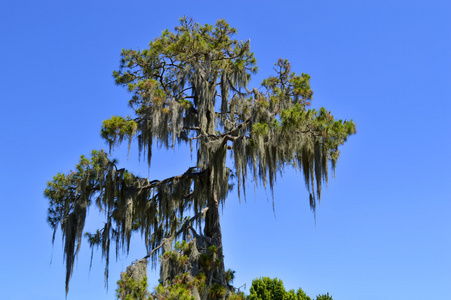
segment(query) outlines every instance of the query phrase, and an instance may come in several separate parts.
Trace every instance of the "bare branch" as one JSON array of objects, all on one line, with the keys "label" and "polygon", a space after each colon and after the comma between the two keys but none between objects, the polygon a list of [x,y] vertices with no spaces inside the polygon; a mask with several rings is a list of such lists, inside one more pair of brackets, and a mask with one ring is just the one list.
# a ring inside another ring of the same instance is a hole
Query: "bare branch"
[{"label": "bare branch", "polygon": [[190,178],[194,178],[202,176],[206,174],[206,170],[203,170],[199,172],[191,173],[192,169],[195,169],[191,166],[184,174],[171,177],[165,179],[161,181],[157,180],[154,180],[150,182],[145,186],[139,188],[139,190],[142,190],[151,189],[164,184],[168,183],[172,181]]}]

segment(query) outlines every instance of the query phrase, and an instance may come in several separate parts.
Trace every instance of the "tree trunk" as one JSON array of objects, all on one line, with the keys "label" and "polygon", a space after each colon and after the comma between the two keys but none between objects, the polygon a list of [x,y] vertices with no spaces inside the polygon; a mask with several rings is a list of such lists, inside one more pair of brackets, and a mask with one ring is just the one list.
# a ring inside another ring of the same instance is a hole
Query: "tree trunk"
[{"label": "tree trunk", "polygon": [[[217,192],[210,182],[209,186],[211,191],[207,201],[207,209],[205,215],[205,225],[203,235],[198,235],[192,227],[192,236],[187,239],[188,247],[175,249],[173,247],[173,239],[168,240],[163,247],[163,254],[161,258],[160,280],[163,290],[157,291],[156,295],[158,299],[165,299],[181,289],[189,290],[190,294],[197,300],[225,300],[235,292],[234,288],[227,283],[224,261],[222,242],[222,236],[219,218],[219,201]],[[200,279],[203,283],[192,284]],[[206,174],[208,180],[210,174]]]},{"label": "tree trunk", "polygon": [[205,221],[204,235],[210,239],[212,245],[216,246],[217,251],[215,257],[219,259],[219,263],[211,274],[211,278],[209,278],[210,284],[212,280],[224,286],[227,284],[224,277],[225,271],[223,251],[222,242],[222,236],[220,224],[219,219],[219,204],[216,192],[214,188],[212,194],[208,200],[208,209],[206,214]]}]

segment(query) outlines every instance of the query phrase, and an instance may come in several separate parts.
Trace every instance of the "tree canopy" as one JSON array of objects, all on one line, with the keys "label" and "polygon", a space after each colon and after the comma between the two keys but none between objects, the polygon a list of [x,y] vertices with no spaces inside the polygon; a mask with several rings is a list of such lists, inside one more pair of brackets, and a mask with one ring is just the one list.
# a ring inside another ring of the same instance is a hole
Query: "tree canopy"
[{"label": "tree canopy", "polygon": [[[287,292],[284,286],[282,280],[276,278],[272,279],[268,277],[261,277],[253,280],[249,295],[246,300],[312,300],[310,296],[308,296],[300,287],[296,292],[293,288]],[[331,296],[327,293],[328,294],[323,294],[317,295],[316,300],[333,300]]]},{"label": "tree canopy", "polygon": [[[108,143],[110,152],[127,140],[129,147],[136,138],[140,153],[147,161],[150,168],[154,142],[158,147],[171,148],[178,144],[187,144],[195,156],[193,164],[184,173],[162,180],[151,180],[137,176],[122,167],[103,150],[93,150],[90,157],[82,156],[75,170],[67,174],[59,173],[48,183],[45,194],[50,203],[48,220],[54,232],[60,227],[63,236],[66,265],[66,293],[78,250],[85,234],[92,249],[100,247],[106,262],[105,275],[108,279],[108,267],[111,249],[129,251],[131,234],[139,231],[144,238],[149,257],[154,267],[160,256],[170,251],[175,240],[187,240],[189,245],[175,253],[178,258],[187,256],[181,267],[173,261],[165,265],[162,258],[160,280],[166,288],[175,281],[175,277],[188,271],[194,279],[201,273],[206,275],[206,291],[198,291],[200,298],[205,299],[216,285],[226,288],[226,297],[232,289],[227,280],[222,256],[222,239],[218,211],[236,182],[238,196],[244,195],[249,177],[256,184],[260,184],[273,190],[278,175],[288,166],[301,170],[309,195],[308,200],[313,211],[321,197],[322,184],[328,181],[329,168],[334,170],[340,153],[338,149],[356,130],[353,121],[336,120],[324,107],[318,110],[309,108],[313,95],[308,74],[295,74],[287,60],[279,59],[274,66],[275,74],[264,80],[259,88],[249,88],[251,76],[257,72],[256,60],[250,49],[250,40],[244,42],[233,38],[237,31],[224,20],[217,21],[215,25],[200,25],[187,18],[182,18],[173,32],[166,30],[143,50],[122,50],[120,68],[112,73],[117,84],[126,87],[131,94],[129,103],[132,113],[131,117],[114,116],[102,123],[101,136]],[[93,233],[83,232],[88,211],[91,206],[104,213],[104,226]],[[201,258],[216,261],[212,266],[202,265]],[[226,163],[227,153],[230,153],[231,161]]]}]

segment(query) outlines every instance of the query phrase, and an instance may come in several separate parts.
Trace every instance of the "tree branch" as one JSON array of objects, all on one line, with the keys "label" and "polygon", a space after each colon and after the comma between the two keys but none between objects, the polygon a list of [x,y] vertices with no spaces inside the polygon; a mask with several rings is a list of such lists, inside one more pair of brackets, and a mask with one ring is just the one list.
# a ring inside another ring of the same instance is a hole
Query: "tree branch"
[{"label": "tree branch", "polygon": [[201,216],[204,216],[208,209],[208,207],[206,207],[198,213],[189,219],[185,221],[181,227],[175,234],[170,237],[162,239],[162,241],[159,246],[158,246],[155,248],[144,257],[142,258],[149,258],[168,241],[172,241],[172,240],[186,229],[192,226],[189,226],[190,223]]},{"label": "tree branch", "polygon": [[233,134],[233,132],[234,132],[240,129],[245,125],[251,121],[251,120],[250,116],[249,118],[242,122],[237,126],[234,128],[233,128],[226,133],[223,134],[222,137],[227,136]]},{"label": "tree branch", "polygon": [[161,180],[154,180],[150,182],[145,186],[139,188],[139,190],[143,190],[155,188],[156,187],[167,183],[172,181],[190,178],[194,178],[202,176],[206,173],[206,169],[199,172],[191,172],[194,168],[195,167],[190,167],[184,174],[171,177],[165,179],[160,181]]}]

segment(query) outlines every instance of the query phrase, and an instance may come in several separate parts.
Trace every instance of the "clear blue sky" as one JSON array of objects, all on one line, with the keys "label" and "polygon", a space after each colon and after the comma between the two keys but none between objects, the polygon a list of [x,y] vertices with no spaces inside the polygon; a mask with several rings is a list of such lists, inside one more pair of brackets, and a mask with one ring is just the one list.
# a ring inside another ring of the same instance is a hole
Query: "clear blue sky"
[{"label": "clear blue sky", "polygon": [[[451,2],[429,0],[287,1],[27,1],[4,1],[0,13],[0,54],[2,59],[0,76],[1,122],[0,138],[1,142],[0,287],[2,299],[64,299],[64,269],[60,233],[52,250],[50,228],[46,222],[47,201],[43,196],[44,185],[58,172],[66,172],[74,167],[80,155],[106,146],[99,136],[101,121],[113,115],[126,115],[128,95],[122,88],[115,86],[111,74],[119,66],[119,53],[122,48],[143,48],[166,28],[172,29],[183,15],[192,16],[198,23],[213,23],[222,17],[239,30],[239,38],[249,39],[261,69],[253,84],[272,73],[272,65],[279,57],[289,59],[295,71],[309,73],[315,94],[313,107],[324,106],[340,119],[353,119],[357,124],[358,133],[343,147],[335,179],[331,179],[317,212],[316,226],[308,204],[308,196],[300,175],[288,169],[275,190],[276,218],[273,213],[270,194],[259,188],[254,196],[251,186],[246,202],[240,205],[235,194],[228,199],[222,215],[226,266],[236,270],[235,286],[247,285],[247,293],[253,278],[266,276],[282,278],[287,289],[302,287],[311,297],[328,291],[337,300],[370,299],[443,299],[451,297],[451,198],[449,191],[451,158]],[[112,260],[108,292],[104,289],[103,268],[99,252],[95,252],[93,267],[89,273],[90,250],[84,242],[74,270],[68,299],[115,299],[116,280],[130,262],[147,254],[142,243],[137,239],[132,242],[131,253]],[[162,178],[182,172],[191,163],[184,149],[156,154],[149,174],[145,163],[137,163],[137,148],[133,148],[128,162],[123,148],[115,153],[122,165],[150,178]],[[149,272],[150,286],[156,285],[158,272]],[[99,214],[92,209],[89,226],[94,226]]]}]

